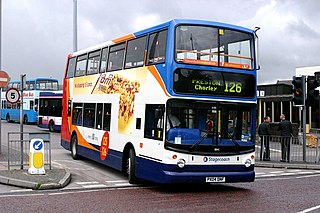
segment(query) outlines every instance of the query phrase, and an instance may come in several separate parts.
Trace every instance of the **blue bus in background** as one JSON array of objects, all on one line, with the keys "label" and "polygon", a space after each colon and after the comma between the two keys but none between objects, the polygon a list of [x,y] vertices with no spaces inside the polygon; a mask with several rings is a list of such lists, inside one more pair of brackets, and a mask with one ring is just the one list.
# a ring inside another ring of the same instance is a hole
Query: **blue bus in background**
[{"label": "blue bus in background", "polygon": [[[59,89],[58,80],[51,78],[36,78],[32,79],[26,80],[26,87],[23,93],[23,124],[33,123],[37,123],[38,115],[39,96],[40,92],[47,91],[55,91]],[[6,87],[2,90],[1,95],[1,108],[2,106],[1,115],[1,119],[10,122],[20,122],[20,102],[15,104],[11,104],[7,102],[5,97],[6,91],[10,88],[15,88],[20,91],[21,85],[21,81],[16,80],[14,81],[10,81]]]}]

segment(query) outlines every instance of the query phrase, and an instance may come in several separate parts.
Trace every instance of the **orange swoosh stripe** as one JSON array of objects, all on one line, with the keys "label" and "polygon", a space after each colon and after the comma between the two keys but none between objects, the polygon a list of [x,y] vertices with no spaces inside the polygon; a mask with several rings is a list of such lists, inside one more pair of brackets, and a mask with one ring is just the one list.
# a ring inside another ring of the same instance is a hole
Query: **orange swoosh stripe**
[{"label": "orange swoosh stripe", "polygon": [[87,142],[82,136],[80,132],[76,126],[74,129],[76,132],[78,139],[78,145],[80,145],[87,148],[92,150],[100,152],[99,151],[99,150]]},{"label": "orange swoosh stripe", "polygon": [[130,35],[123,36],[119,38],[112,40],[112,42],[116,43],[116,44],[121,42],[135,38],[136,37],[132,34],[128,34]]},{"label": "orange swoosh stripe", "polygon": [[161,77],[160,76],[156,68],[154,67],[156,66],[148,66],[148,69],[158,82],[161,87],[166,95],[166,96],[170,97],[170,93],[169,95],[164,84]]}]

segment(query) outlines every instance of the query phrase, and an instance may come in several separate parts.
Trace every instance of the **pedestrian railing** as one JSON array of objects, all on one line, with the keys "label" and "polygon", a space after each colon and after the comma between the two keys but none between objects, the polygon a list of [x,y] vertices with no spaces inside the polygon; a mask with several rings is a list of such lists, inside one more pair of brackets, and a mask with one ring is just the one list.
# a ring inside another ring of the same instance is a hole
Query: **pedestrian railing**
[{"label": "pedestrian railing", "polygon": [[44,164],[45,168],[47,168],[51,170],[51,152],[50,133],[40,132],[8,132],[8,170],[13,169],[21,169],[28,168],[29,166],[30,141],[37,138],[42,139],[44,143]]},{"label": "pedestrian railing", "polygon": [[[319,148],[320,142],[319,144],[318,138],[320,138],[320,133],[319,135],[315,135],[307,135],[306,142],[304,146],[302,135],[295,137],[273,136],[274,135],[268,136],[260,136],[256,144],[256,159],[261,161],[268,160],[269,156],[271,161],[275,161],[298,162],[319,163]],[[270,151],[268,152],[268,146]]]}]

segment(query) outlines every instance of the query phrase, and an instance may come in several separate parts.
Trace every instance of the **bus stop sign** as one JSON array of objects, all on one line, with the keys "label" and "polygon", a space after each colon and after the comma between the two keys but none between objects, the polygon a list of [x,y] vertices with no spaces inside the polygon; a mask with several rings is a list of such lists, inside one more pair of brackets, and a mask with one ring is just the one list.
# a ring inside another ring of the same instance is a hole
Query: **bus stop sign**
[{"label": "bus stop sign", "polygon": [[10,79],[9,75],[4,71],[0,71],[0,88],[3,88],[9,83]]}]

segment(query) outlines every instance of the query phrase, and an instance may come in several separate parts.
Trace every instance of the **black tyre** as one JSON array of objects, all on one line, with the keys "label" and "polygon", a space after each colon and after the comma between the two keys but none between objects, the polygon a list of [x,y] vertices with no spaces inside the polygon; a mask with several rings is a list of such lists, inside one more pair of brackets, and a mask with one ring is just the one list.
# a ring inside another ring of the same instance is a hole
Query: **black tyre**
[{"label": "black tyre", "polygon": [[6,116],[6,121],[9,122],[10,122],[10,115],[8,113]]},{"label": "black tyre", "polygon": [[132,149],[129,150],[129,155],[127,159],[126,168],[127,170],[128,180],[130,184],[134,184],[138,182],[138,180],[136,176],[136,158],[135,151]]},{"label": "black tyre", "polygon": [[80,158],[78,154],[78,146],[77,137],[75,134],[72,136],[71,143],[71,153],[72,157],[74,160],[78,160]]},{"label": "black tyre", "polygon": [[54,132],[54,121],[52,120],[50,120],[49,125],[49,130],[50,132]]},{"label": "black tyre", "polygon": [[28,116],[26,115],[24,115],[23,122],[24,124],[28,124]]}]

